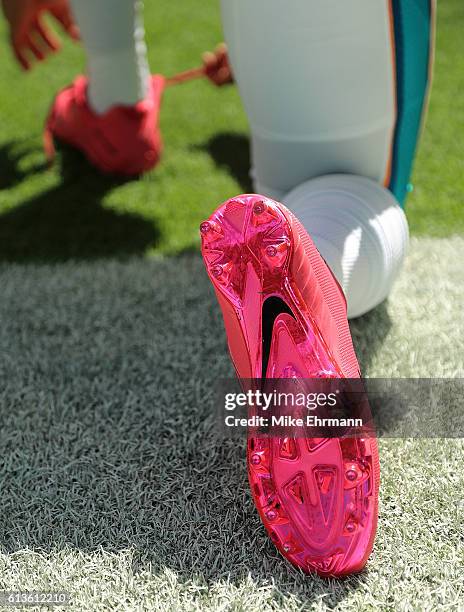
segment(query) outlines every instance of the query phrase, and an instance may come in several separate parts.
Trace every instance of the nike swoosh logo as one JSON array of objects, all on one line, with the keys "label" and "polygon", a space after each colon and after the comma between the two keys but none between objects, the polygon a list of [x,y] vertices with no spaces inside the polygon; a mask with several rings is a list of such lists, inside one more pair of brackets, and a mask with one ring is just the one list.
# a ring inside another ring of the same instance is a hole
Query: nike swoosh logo
[{"label": "nike swoosh logo", "polygon": [[261,325],[262,337],[262,378],[266,377],[267,370],[269,362],[273,333],[274,324],[277,317],[281,314],[286,313],[296,319],[294,314],[284,300],[276,296],[271,296],[264,301],[262,308],[262,321]]}]

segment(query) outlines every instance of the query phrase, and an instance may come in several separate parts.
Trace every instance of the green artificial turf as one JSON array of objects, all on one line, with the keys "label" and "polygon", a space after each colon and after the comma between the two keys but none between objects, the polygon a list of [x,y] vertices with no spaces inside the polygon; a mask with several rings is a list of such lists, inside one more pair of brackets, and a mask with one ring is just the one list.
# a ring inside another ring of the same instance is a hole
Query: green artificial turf
[{"label": "green artificial turf", "polygon": [[[156,251],[172,255],[198,246],[198,224],[222,200],[250,189],[248,138],[246,121],[235,86],[217,89],[205,82],[192,82],[166,91],[161,121],[166,153],[160,166],[141,180],[120,184],[99,176],[78,156],[68,153],[63,156],[63,164],[47,171],[41,149],[41,132],[44,118],[54,94],[84,68],[83,54],[79,46],[67,42],[63,52],[29,74],[23,74],[11,59],[2,22],[0,50],[0,260],[62,260],[67,258],[137,254]],[[408,210],[412,233],[439,236],[463,232],[462,196],[464,185],[464,157],[462,151],[464,136],[464,105],[461,100],[464,83],[464,40],[462,36],[464,9],[461,0],[440,0],[436,75],[427,128],[419,154],[413,179],[416,188],[409,201]],[[198,64],[203,51],[214,47],[222,38],[217,2],[202,3],[197,0],[185,0],[177,3],[161,1],[146,4],[146,31],[152,70],[169,75]]]}]

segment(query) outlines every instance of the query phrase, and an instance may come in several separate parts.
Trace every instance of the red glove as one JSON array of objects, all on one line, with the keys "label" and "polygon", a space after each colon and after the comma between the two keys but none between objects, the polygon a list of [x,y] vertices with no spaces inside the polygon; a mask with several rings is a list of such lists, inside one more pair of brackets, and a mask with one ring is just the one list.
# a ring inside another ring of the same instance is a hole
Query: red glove
[{"label": "red glove", "polygon": [[44,60],[49,53],[57,51],[60,47],[60,42],[51,29],[43,20],[43,14],[49,13],[59,22],[66,33],[75,40],[79,40],[79,33],[73,17],[67,0],[1,0],[4,14],[10,26],[10,40],[15,55],[22,67],[26,70],[30,69],[33,58],[39,61]]}]

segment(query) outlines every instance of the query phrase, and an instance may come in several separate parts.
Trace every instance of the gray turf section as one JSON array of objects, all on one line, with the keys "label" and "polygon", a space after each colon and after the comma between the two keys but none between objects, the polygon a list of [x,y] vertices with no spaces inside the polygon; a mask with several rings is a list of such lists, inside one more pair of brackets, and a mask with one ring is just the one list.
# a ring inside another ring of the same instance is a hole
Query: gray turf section
[{"label": "gray turf section", "polygon": [[[464,444],[460,441],[426,440],[407,441],[385,440],[381,443],[383,477],[379,534],[368,572],[340,582],[302,576],[283,561],[265,535],[248,494],[243,447],[216,440],[212,434],[212,382],[231,373],[220,316],[198,255],[186,255],[178,259],[80,262],[48,266],[1,265],[0,274],[1,471],[0,589],[53,589],[73,592],[75,610],[382,610],[457,610],[463,601]],[[464,376],[463,327],[463,282],[464,238],[414,240],[407,266],[390,302],[352,325],[364,371],[372,376]]]}]

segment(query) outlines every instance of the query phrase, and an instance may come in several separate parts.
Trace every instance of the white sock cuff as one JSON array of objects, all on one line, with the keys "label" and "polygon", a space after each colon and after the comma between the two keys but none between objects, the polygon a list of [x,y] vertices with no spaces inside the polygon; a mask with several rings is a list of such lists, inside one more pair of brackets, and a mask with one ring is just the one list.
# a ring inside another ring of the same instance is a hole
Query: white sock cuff
[{"label": "white sock cuff", "polygon": [[409,238],[407,221],[404,213],[391,192],[368,178],[350,175],[329,175],[305,182],[284,197],[283,202],[300,220],[310,234],[319,250],[337,278],[346,293],[349,317],[360,316],[375,307],[387,297],[400,270],[406,254]]}]

